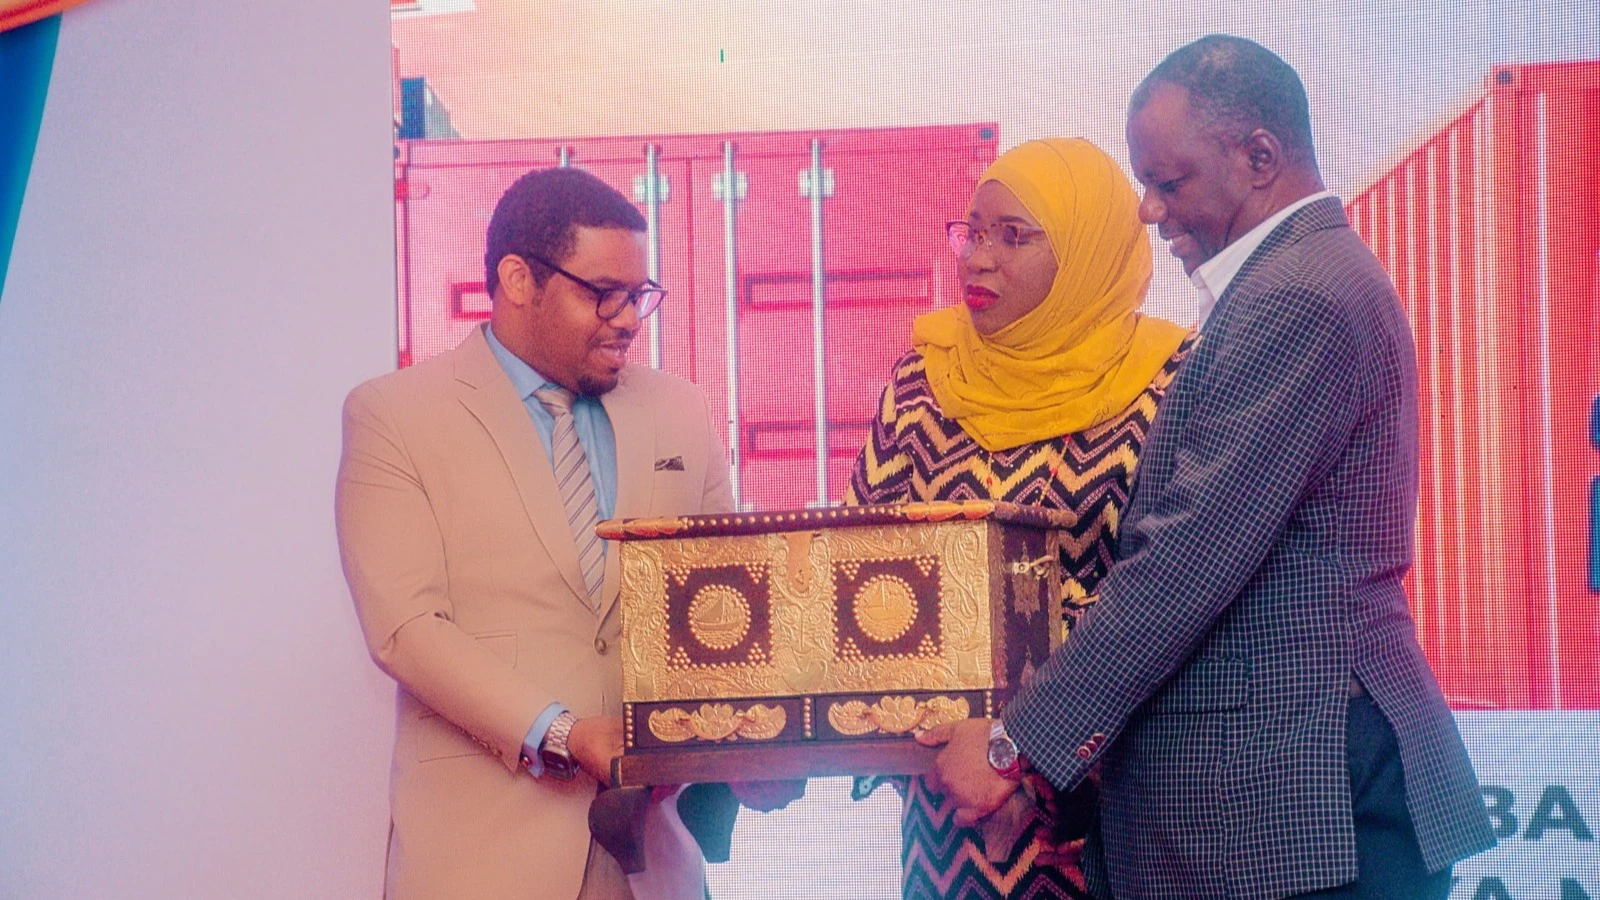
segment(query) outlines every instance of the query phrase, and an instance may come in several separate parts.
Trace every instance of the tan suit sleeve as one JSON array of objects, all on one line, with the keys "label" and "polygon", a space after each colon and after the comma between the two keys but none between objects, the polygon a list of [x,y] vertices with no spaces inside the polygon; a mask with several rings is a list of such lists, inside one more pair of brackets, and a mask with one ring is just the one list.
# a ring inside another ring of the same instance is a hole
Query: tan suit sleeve
[{"label": "tan suit sleeve", "polygon": [[737,512],[732,491],[729,463],[725,449],[720,441],[706,397],[697,388],[696,393],[702,410],[707,444],[707,458],[706,477],[701,512],[707,514]]},{"label": "tan suit sleeve", "polygon": [[369,651],[376,664],[414,696],[490,749],[509,769],[517,769],[523,739],[538,713],[555,698],[540,696],[534,687],[515,677],[511,667],[454,624],[444,543],[425,487],[408,452],[402,434],[380,391],[369,384],[354,389],[344,404],[343,450],[336,488],[336,523],[343,565]]}]

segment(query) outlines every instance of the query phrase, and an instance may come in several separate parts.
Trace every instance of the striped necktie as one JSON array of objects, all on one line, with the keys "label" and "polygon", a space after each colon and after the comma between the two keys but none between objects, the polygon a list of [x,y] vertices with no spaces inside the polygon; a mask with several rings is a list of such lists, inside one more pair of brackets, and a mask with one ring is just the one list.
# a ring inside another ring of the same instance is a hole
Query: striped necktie
[{"label": "striped necktie", "polygon": [[568,389],[553,387],[535,391],[534,395],[554,419],[551,454],[555,479],[565,512],[577,546],[579,562],[592,606],[599,609],[604,575],[604,548],[602,540],[595,533],[598,520],[597,500],[588,461],[577,435],[572,407],[575,395]]}]

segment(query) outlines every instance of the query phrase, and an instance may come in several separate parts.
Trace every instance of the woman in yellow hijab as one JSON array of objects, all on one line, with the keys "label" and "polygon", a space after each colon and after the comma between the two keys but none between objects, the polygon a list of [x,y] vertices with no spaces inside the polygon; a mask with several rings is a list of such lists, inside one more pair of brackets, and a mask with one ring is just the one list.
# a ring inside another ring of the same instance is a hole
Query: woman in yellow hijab
[{"label": "woman in yellow hijab", "polygon": [[[924,315],[913,323],[913,348],[897,364],[869,439],[857,459],[846,502],[856,504],[975,499],[1007,500],[1071,510],[1080,522],[1062,546],[1065,619],[1057,626],[1067,631],[1111,561],[1120,510],[1127,501],[1135,463],[1157,405],[1194,339],[1181,327],[1137,312],[1148,290],[1152,263],[1150,240],[1137,215],[1138,197],[1114,160],[1081,138],[1029,141],[1000,156],[981,177],[965,219],[947,225],[963,288],[963,304]],[[1077,859],[1094,815],[1093,786],[1057,798],[1043,778],[1025,772],[1024,786],[1005,808],[977,828],[958,828],[944,799],[919,778],[904,782],[903,887],[907,897],[1087,897]],[[858,797],[877,786],[863,781]]]}]

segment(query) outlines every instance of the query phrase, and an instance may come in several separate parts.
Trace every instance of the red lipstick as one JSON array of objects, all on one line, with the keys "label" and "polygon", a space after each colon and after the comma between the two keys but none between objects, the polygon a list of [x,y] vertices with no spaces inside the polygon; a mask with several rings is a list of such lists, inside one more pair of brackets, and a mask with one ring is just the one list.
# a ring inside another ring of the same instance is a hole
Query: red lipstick
[{"label": "red lipstick", "polygon": [[998,295],[993,291],[978,285],[970,285],[966,287],[964,298],[969,309],[973,311],[980,311],[989,307],[998,299]]}]

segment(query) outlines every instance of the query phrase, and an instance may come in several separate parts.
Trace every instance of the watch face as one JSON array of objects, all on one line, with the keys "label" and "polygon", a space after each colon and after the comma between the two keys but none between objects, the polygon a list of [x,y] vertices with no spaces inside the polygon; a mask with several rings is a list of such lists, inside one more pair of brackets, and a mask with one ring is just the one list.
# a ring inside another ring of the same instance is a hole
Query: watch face
[{"label": "watch face", "polygon": [[548,750],[541,753],[541,759],[547,772],[559,778],[571,777],[575,773],[576,767],[574,761],[566,756]]},{"label": "watch face", "polygon": [[990,741],[988,753],[988,759],[991,766],[1000,771],[1004,771],[1011,768],[1017,762],[1017,751],[1013,742],[1005,738],[998,738]]}]

